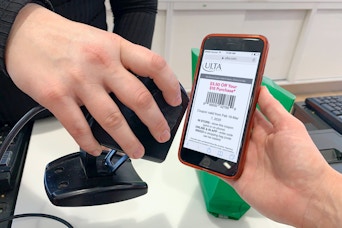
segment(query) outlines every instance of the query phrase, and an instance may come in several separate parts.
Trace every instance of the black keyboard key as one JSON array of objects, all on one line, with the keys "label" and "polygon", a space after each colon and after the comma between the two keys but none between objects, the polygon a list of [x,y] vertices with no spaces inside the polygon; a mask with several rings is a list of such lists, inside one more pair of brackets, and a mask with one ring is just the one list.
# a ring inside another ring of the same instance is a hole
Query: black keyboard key
[{"label": "black keyboard key", "polygon": [[331,112],[335,110],[333,106],[331,104],[323,103],[322,106],[324,108]]},{"label": "black keyboard key", "polygon": [[315,97],[307,98],[305,101],[306,105],[311,109],[320,117],[326,122],[333,128],[341,134],[342,134],[342,95],[340,96],[333,96],[319,97]]},{"label": "black keyboard key", "polygon": [[336,109],[337,110],[332,111],[333,114],[337,116],[341,115],[341,111],[339,111]]}]

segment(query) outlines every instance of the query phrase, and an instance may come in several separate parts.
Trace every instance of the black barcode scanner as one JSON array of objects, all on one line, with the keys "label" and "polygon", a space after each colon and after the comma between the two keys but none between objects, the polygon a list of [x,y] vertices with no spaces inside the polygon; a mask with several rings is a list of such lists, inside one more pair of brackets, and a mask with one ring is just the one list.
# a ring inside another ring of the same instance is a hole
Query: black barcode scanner
[{"label": "black barcode scanner", "polygon": [[[95,137],[101,144],[110,149],[103,152],[100,156],[96,157],[90,155],[84,151],[77,152],[67,155],[49,163],[46,167],[44,179],[45,189],[49,199],[55,206],[88,206],[112,203],[130,199],[143,195],[147,193],[147,185],[139,176],[134,169],[131,161],[114,139],[101,127],[93,117],[88,114],[87,119]],[[181,121],[188,105],[189,99],[183,87],[181,86],[182,101],[181,105],[174,107],[167,104],[163,97],[162,93],[157,87],[152,80],[148,78],[138,77],[149,90],[167,121],[171,130],[171,139],[163,144],[156,141],[147,128],[133,111],[128,108],[113,95],[115,94],[110,94],[112,98],[117,104],[133,132],[144,146],[145,152],[144,159],[159,163],[164,161],[167,155]]]},{"label": "black barcode scanner", "polygon": [[[133,111],[127,107],[112,94],[111,95],[112,98],[118,106],[121,112],[124,116],[128,124],[141,143],[142,143],[145,149],[145,154],[142,158],[155,162],[163,162],[167,155],[172,142],[180,123],[188,105],[189,99],[183,87],[181,85],[182,104],[176,107],[171,106],[167,104],[161,92],[150,78],[138,77],[141,80],[151,93],[168,123],[171,131],[170,132],[171,136],[170,140],[164,143],[160,143],[156,141],[147,128]],[[89,123],[94,136],[99,142],[101,144],[112,149],[121,150],[121,148],[111,136],[91,117]]]}]

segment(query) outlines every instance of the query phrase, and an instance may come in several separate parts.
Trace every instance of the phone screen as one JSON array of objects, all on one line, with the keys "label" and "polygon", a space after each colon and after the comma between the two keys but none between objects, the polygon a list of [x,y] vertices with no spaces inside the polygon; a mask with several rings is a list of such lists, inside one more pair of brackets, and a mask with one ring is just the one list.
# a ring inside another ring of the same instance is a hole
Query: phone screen
[{"label": "phone screen", "polygon": [[[214,171],[224,174],[237,172],[237,166],[247,127],[246,122],[249,116],[254,95],[255,87],[262,50],[258,48],[249,50],[245,45],[239,45],[245,49],[235,48],[217,48],[213,49],[211,44],[208,48],[204,45],[194,91],[186,128],[184,133],[183,148],[187,149],[192,152],[189,158],[190,163],[206,168],[214,169]],[[194,152],[202,154],[203,156],[194,156]],[[187,161],[187,156],[182,157]]]},{"label": "phone screen", "polygon": [[188,126],[184,143],[184,147],[233,162],[237,162],[239,150],[241,144],[243,129],[246,119],[256,73],[260,56],[260,53],[256,52],[227,51],[223,50],[204,50],[201,67],[199,70],[199,79],[197,80],[196,91],[194,95],[192,110],[189,119]]}]

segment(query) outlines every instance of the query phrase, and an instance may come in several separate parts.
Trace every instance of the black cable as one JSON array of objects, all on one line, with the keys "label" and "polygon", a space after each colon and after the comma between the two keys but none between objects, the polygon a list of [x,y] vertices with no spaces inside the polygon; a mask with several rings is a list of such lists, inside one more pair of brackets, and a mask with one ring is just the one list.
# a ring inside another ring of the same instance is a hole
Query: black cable
[{"label": "black cable", "polygon": [[[1,145],[0,150],[0,159],[7,150],[13,140],[17,135],[20,131],[26,124],[29,121],[36,115],[42,111],[46,109],[45,108],[41,106],[36,106],[28,111],[13,127],[4,140]],[[65,227],[73,228],[73,226],[65,220],[56,216],[40,213],[25,213],[27,214],[23,214],[13,215],[3,219],[0,219],[0,223],[8,221],[13,221],[14,219],[28,217],[42,217],[52,219],[57,221],[65,225],[67,226]]]},{"label": "black cable", "polygon": [[7,150],[13,140],[24,126],[25,126],[28,121],[29,121],[36,115],[42,111],[46,109],[45,108],[41,106],[36,106],[28,111],[14,126],[4,140],[1,145],[0,150],[0,158],[2,158],[2,157]]},{"label": "black cable", "polygon": [[39,213],[28,213],[24,214],[21,214],[10,216],[6,218],[2,219],[0,219],[0,223],[9,221],[13,221],[15,219],[29,217],[42,217],[50,219],[55,220],[63,224],[67,227],[69,228],[73,228],[73,227],[70,223],[63,219],[59,217],[47,214]]}]

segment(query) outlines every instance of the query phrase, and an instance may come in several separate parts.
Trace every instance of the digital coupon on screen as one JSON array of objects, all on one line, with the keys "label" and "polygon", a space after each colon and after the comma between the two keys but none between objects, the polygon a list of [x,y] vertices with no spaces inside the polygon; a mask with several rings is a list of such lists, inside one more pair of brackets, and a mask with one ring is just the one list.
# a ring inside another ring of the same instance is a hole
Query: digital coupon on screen
[{"label": "digital coupon on screen", "polygon": [[232,162],[237,162],[246,120],[251,100],[255,77],[256,77],[259,60],[261,53],[257,52],[227,51],[225,50],[204,50],[200,67],[190,115],[183,147]]}]

